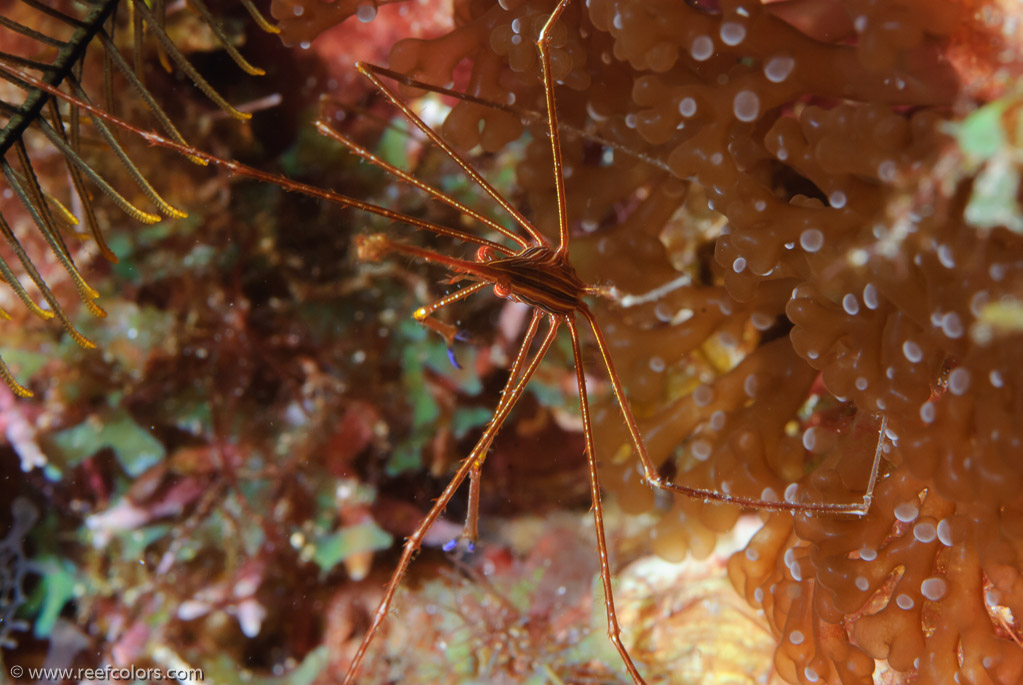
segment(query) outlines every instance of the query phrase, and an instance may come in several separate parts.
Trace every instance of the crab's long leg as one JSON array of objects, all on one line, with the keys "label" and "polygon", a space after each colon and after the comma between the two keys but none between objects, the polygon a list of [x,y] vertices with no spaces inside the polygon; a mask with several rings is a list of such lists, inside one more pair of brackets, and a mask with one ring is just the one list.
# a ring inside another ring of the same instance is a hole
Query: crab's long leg
[{"label": "crab's long leg", "polygon": [[[501,403],[475,447],[463,461],[458,470],[414,533],[405,542],[401,558],[389,582],[369,628],[353,658],[343,681],[343,685],[350,685],[354,682],[369,646],[386,617],[398,587],[415,553],[420,547],[425,534],[439,517],[454,495],[458,488],[476,465],[480,457],[489,447],[494,437],[506,419],[553,342],[559,325],[559,320],[551,315],[551,325],[537,352],[521,374],[514,368],[503,393],[507,399]],[[526,355],[519,355],[518,359],[524,360]],[[528,340],[524,340],[523,347],[527,347]]]},{"label": "crab's long leg", "polygon": [[[464,170],[466,174],[496,202],[515,219],[535,244],[544,245],[549,244],[545,237],[528,221],[525,216],[503,197],[463,158],[434,131],[389,88],[377,77],[377,66],[364,62],[356,62],[356,68],[369,80],[418,128]],[[512,239],[524,248],[531,244],[526,239],[513,234]]]},{"label": "crab's long leg", "polygon": [[[461,538],[467,541],[471,544],[475,542],[478,536],[478,522],[479,488],[482,467],[489,450],[489,443],[481,452],[474,467],[470,472],[470,488],[466,519]],[[534,307],[530,323],[516,357],[510,369],[508,383],[515,383],[517,374],[522,368],[524,359],[539,327],[539,323],[543,316],[543,311]],[[502,396],[496,411],[500,411],[509,400],[506,395]]]},{"label": "crab's long leg", "polygon": [[90,113],[93,117],[104,120],[136,135],[153,145],[172,150],[187,157],[202,160],[236,174],[278,186],[286,190],[300,193],[314,198],[326,200],[343,207],[350,207],[374,214],[430,232],[487,247],[496,251],[507,253],[506,247],[492,241],[458,230],[413,217],[332,191],[294,181],[279,175],[265,172],[237,162],[226,160],[198,149],[169,140],[157,134],[140,129],[80,99],[62,91],[22,71],[8,67],[0,62],[0,72],[13,77]]},{"label": "crab's long leg", "polygon": [[641,685],[645,683],[623,643],[614,605],[611,577],[603,519],[603,513],[599,481],[593,441],[592,428],[578,331],[574,317],[568,317],[567,322],[572,342],[574,363],[579,391],[579,401],[583,426],[587,462],[589,474],[593,516],[596,533],[609,639],[618,652],[634,683]]},{"label": "crab's long leg", "polygon": [[[384,67],[372,65],[374,72],[407,86],[452,97],[464,101],[480,105],[487,108],[506,112],[515,116],[525,123],[531,123],[543,120],[547,115],[536,111],[493,101],[450,88],[424,82]],[[560,132],[604,146],[665,172],[672,173],[671,168],[663,161],[609,139],[600,136],[591,131],[584,130],[564,121],[558,121],[558,127]]]},{"label": "crab's long leg", "polygon": [[397,252],[423,262],[441,265],[456,273],[470,275],[480,280],[496,284],[503,274],[486,263],[451,257],[433,250],[390,240],[384,233],[357,235],[355,239],[359,258],[370,261],[378,261],[391,252]]},{"label": "crab's long leg", "polygon": [[663,490],[680,494],[696,499],[721,502],[760,510],[864,516],[869,510],[878,473],[884,444],[887,419],[883,418],[868,487],[861,503],[808,503],[766,500],[732,495],[714,490],[684,486],[663,479],[658,473],[649,455],[610,355],[608,344],[593,314],[586,306],[580,310],[589,322],[594,334],[616,398],[642,465],[645,479],[653,486]]},{"label": "crab's long leg", "polygon": [[[497,232],[522,245],[522,238],[505,227],[465,205],[454,198],[440,191],[374,155],[331,127],[321,119],[314,123],[318,131],[323,135],[341,144],[358,156],[419,189],[452,208],[482,223]],[[513,254],[513,250],[503,249],[504,254]]]},{"label": "crab's long leg", "polygon": [[543,76],[549,132],[553,156],[554,177],[557,199],[560,241],[557,252],[563,254],[567,251],[569,242],[567,215],[567,206],[560,139],[554,92],[554,83],[549,50],[552,38],[551,31],[570,0],[561,0],[547,20],[539,34],[536,44],[540,54]]}]

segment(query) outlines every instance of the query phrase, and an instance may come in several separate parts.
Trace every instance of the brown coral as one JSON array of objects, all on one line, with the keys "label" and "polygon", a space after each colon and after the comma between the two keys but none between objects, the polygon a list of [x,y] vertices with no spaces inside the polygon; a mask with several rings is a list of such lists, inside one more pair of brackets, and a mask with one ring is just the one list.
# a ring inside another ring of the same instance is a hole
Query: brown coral
[{"label": "brown coral", "polygon": [[[1020,615],[1019,468],[1020,364],[1017,334],[988,335],[986,306],[1020,296],[1020,238],[1002,228],[979,232],[963,222],[968,190],[950,170],[957,162],[942,120],[973,104],[957,73],[1018,68],[1018,54],[996,59],[975,38],[990,32],[976,3],[940,2],[717,3],[593,0],[568,7],[555,44],[559,107],[568,126],[587,136],[564,135],[570,213],[580,237],[572,251],[581,274],[636,295],[676,283],[606,323],[654,460],[683,483],[754,496],[849,502],[866,484],[878,423],[870,416],[886,416],[885,471],[869,515],[860,520],[775,515],[730,569],[737,587],[764,610],[781,640],[775,663],[790,682],[869,683],[877,660],[922,682],[1012,683],[1023,676],[1016,618]],[[549,2],[458,3],[455,30],[437,39],[404,41],[392,49],[392,67],[431,83],[458,82],[465,59],[472,63],[461,84],[471,94],[528,112],[543,111],[532,42]],[[664,505],[644,486],[632,457],[616,448],[628,442],[609,405],[600,426],[606,481],[628,511],[656,511],[653,547],[668,558],[708,551],[714,536],[734,523],[736,512],[682,500]],[[519,121],[505,112],[464,100],[456,104],[443,129],[454,143],[494,150],[518,135]],[[519,181],[542,228],[553,214],[548,161],[538,143],[519,169]],[[679,227],[678,220],[703,217],[705,206],[725,216],[726,226]],[[713,243],[713,261],[687,246],[676,235]],[[664,172],[692,183],[687,197]],[[1009,52],[1019,43],[1008,35],[1000,42]]]}]

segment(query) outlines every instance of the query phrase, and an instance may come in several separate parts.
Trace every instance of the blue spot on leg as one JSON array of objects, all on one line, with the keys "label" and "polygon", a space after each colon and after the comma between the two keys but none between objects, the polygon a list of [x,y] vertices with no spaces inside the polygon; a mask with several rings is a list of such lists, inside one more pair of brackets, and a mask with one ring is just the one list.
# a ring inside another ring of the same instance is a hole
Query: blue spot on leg
[{"label": "blue spot on leg", "polygon": [[453,538],[444,544],[442,548],[444,552],[450,552],[455,549],[458,543],[458,538]]},{"label": "blue spot on leg", "polygon": [[[452,340],[460,342],[469,342],[472,338],[470,334],[465,331],[459,330],[454,335]],[[461,370],[462,368],[457,361],[455,355],[453,346],[449,346],[447,350],[449,359],[455,368]]]}]

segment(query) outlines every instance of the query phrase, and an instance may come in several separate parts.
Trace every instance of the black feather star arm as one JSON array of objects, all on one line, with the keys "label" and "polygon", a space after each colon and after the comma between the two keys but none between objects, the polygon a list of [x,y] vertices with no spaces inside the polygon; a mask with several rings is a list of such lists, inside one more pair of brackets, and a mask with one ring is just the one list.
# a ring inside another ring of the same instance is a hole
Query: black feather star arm
[{"label": "black feather star arm", "polygon": [[[88,285],[75,263],[63,235],[93,241],[106,260],[117,261],[104,238],[94,209],[93,190],[98,189],[125,214],[147,225],[168,218],[181,218],[187,215],[160,196],[119,143],[113,131],[97,117],[83,117],[79,107],[57,99],[7,72],[0,74],[0,164],[4,196],[16,198],[50,252],[69,277],[85,307],[95,316],[106,316],[97,302],[98,293]],[[40,80],[78,100],[114,112],[113,81],[121,78],[169,138],[183,145],[188,144],[142,80],[144,41],[155,40],[161,63],[170,70],[172,64],[185,75],[218,107],[240,121],[252,116],[233,107],[200,75],[165,30],[166,10],[163,0],[149,4],[132,0],[94,0],[76,12],[80,5],[21,0],[17,11],[0,16],[0,34],[10,37],[0,42],[0,62],[37,75]],[[36,266],[0,206],[0,230],[14,260],[11,264],[0,254],[0,276],[32,314],[45,319],[56,318],[74,341],[86,349],[96,346],[77,330]],[[141,209],[105,179],[81,150],[82,121],[88,121],[96,138],[116,160],[152,207]],[[31,156],[40,146],[25,144],[29,135],[64,158],[68,188],[50,192],[40,181]],[[243,58],[202,0],[189,0],[188,4],[239,68],[252,76],[264,72]],[[102,52],[102,102],[97,106],[86,90],[86,63],[95,65],[98,60],[86,59],[94,51]],[[18,382],[0,357],[0,377],[18,396],[29,397],[33,392]],[[249,0],[241,1],[258,26],[268,32],[277,32]],[[123,55],[115,39],[116,31],[130,31],[130,56]],[[21,281],[27,278],[43,301],[38,303]],[[63,193],[71,198],[66,205],[56,197]],[[0,317],[8,320],[12,317],[0,307]]]}]

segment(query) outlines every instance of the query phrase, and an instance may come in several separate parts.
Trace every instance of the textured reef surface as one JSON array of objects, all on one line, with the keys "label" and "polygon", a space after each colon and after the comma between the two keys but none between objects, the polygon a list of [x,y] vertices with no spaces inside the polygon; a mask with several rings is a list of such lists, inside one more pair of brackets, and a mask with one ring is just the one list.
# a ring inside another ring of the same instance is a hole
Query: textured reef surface
[{"label": "textured reef surface", "polygon": [[[626,642],[649,683],[711,682],[1013,684],[1023,681],[1023,191],[1023,14],[1012,0],[592,0],[571,3],[554,31],[553,54],[573,263],[585,282],[615,288],[616,300],[592,303],[659,473],[683,484],[757,499],[812,503],[860,501],[879,448],[880,470],[869,513],[856,517],[747,511],[658,493],[648,488],[593,345],[583,340],[619,611]],[[105,262],[94,239],[75,233],[68,248],[108,314],[102,321],[67,305],[75,324],[100,350],[82,350],[0,288],[2,355],[33,400],[0,389],[0,653],[4,665],[126,665],[201,668],[216,683],[326,683],[338,680],[359,643],[401,547],[490,418],[528,316],[523,306],[480,293],[437,314],[460,331],[453,368],[445,342],[408,316],[456,287],[443,272],[401,258],[362,264],[353,250],[353,236],[377,232],[471,260],[471,247],[194,164],[119,132],[118,137],[156,188],[190,216],[138,228],[100,196],[94,203],[117,263]],[[550,0],[456,0],[452,3],[274,0],[270,9],[284,40],[260,32],[243,11],[213,3],[231,39],[266,76],[244,79],[186,9],[168,13],[167,33],[226,99],[255,114],[248,123],[231,122],[162,61],[155,43],[140,51],[147,86],[196,147],[439,224],[476,231],[456,213],[317,135],[309,122],[318,115],[358,144],[489,217],[506,220],[450,158],[431,146],[350,66],[361,58],[474,99],[401,86],[411,105],[547,235],[557,233],[557,208],[535,37],[552,8]],[[556,345],[491,450],[482,474],[480,542],[474,554],[441,550],[460,530],[467,500],[458,496],[429,536],[364,667],[364,682],[628,683],[606,635],[570,346]],[[75,285],[32,230],[31,218],[5,187],[0,208],[61,304],[74,301]],[[64,202],[70,181],[44,140],[25,139],[43,187]],[[139,104],[126,97],[115,113],[143,128],[155,128]],[[105,145],[84,126],[83,151],[98,153]]]}]

